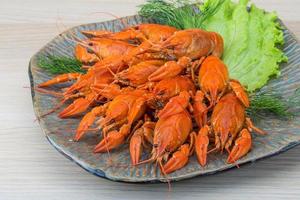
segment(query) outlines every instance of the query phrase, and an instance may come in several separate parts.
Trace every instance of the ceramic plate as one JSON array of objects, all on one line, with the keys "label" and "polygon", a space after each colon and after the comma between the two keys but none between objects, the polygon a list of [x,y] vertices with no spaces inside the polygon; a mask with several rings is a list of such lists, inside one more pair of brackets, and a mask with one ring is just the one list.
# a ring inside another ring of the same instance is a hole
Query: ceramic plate
[{"label": "ceramic plate", "polygon": [[[57,117],[57,113],[53,113],[43,118],[39,121],[42,129],[50,143],[60,152],[86,170],[98,176],[117,181],[132,182],[146,182],[165,181],[159,170],[155,170],[154,165],[148,164],[135,167],[131,166],[127,144],[118,149],[111,152],[110,157],[107,153],[101,154],[93,154],[92,151],[95,145],[100,141],[101,137],[98,135],[90,133],[81,142],[74,142],[72,138],[80,119],[73,118],[63,120]],[[58,100],[54,97],[42,94],[33,89],[36,85],[51,78],[51,75],[38,67],[37,60],[39,56],[49,55],[72,56],[75,43],[70,40],[75,35],[80,38],[84,38],[80,31],[85,30],[104,29],[112,31],[119,31],[124,28],[120,20],[109,21],[78,26],[70,29],[56,37],[32,57],[29,67],[29,74],[31,83],[33,104],[36,115],[39,116],[52,108],[58,104]],[[281,119],[271,115],[261,121],[256,125],[269,133],[267,136],[258,136],[254,135],[252,151],[237,162],[238,165],[277,154],[298,145],[300,141],[300,121],[299,116],[290,120]],[[285,41],[284,51],[289,58],[289,62],[281,65],[281,76],[277,79],[273,79],[261,91],[271,90],[276,91],[284,97],[292,96],[296,88],[300,87],[300,46],[293,34],[283,25]],[[214,156],[209,156],[208,165],[204,168],[200,167],[195,157],[191,157],[187,166],[169,175],[169,180],[176,181],[189,178],[196,176],[215,173],[236,166],[225,163],[225,156],[218,155]],[[125,17],[129,24],[133,25],[141,23],[146,21],[138,16]],[[143,155],[144,160],[148,155]]]}]

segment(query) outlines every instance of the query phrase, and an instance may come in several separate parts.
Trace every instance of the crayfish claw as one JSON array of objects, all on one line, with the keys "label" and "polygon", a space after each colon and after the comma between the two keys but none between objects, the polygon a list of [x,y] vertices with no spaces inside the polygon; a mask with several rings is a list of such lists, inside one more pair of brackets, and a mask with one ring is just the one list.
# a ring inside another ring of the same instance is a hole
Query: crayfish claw
[{"label": "crayfish claw", "polygon": [[206,124],[203,128],[201,128],[197,136],[196,135],[195,144],[195,149],[197,157],[199,164],[203,167],[206,165],[207,161],[207,157],[208,151],[207,153],[209,142],[209,138],[208,136],[209,132],[209,128]]},{"label": "crayfish claw", "polygon": [[233,91],[237,97],[242,103],[247,109],[250,105],[249,98],[248,100],[248,95],[244,88],[239,81],[235,80],[230,80],[229,83],[230,86]]},{"label": "crayfish claw", "polygon": [[188,57],[184,57],[186,56],[182,57],[176,62],[177,61],[169,61],[152,73],[148,78],[149,81],[160,81],[167,78],[171,78],[176,76],[180,74],[184,69],[188,67],[188,66],[191,62],[191,59]]},{"label": "crayfish claw", "polygon": [[179,150],[174,153],[173,154],[171,158],[169,159],[165,165],[163,165],[163,169],[164,173],[168,174],[179,169],[183,167],[187,164],[189,155],[189,145],[187,144],[183,144],[179,149]]},{"label": "crayfish claw", "polygon": [[130,140],[130,154],[132,165],[137,165],[139,163],[142,150],[143,142],[143,136],[142,129],[138,129],[133,135]]},{"label": "crayfish claw", "polygon": [[77,129],[76,134],[74,138],[75,141],[78,141],[85,133],[88,129],[94,122],[97,116],[102,115],[105,113],[107,106],[108,105],[103,105],[105,106],[101,106],[93,108],[90,112],[85,115],[81,121]]},{"label": "crayfish claw", "polygon": [[94,113],[87,113],[83,118],[80,123],[76,131],[76,134],[74,138],[75,141],[79,141],[80,139],[85,133],[88,129],[93,123],[96,117],[94,117],[96,116],[92,114]]},{"label": "crayfish claw", "polygon": [[77,99],[71,104],[62,111],[60,112],[58,116],[61,118],[65,118],[77,115],[82,113],[87,110],[88,106],[89,108],[90,103],[87,99],[83,98],[78,98],[80,99]]},{"label": "crayfish claw", "polygon": [[251,148],[252,140],[250,132],[246,129],[243,129],[240,134],[240,136],[235,142],[235,144],[228,157],[227,162],[228,163],[234,163],[239,159],[245,155],[249,152]]},{"label": "crayfish claw", "polygon": [[94,30],[90,31],[81,31],[81,33],[87,37],[91,38],[96,37],[103,37],[108,36],[114,33],[110,32],[112,31],[102,30]]},{"label": "crayfish claw", "polygon": [[105,137],[98,143],[94,149],[94,153],[99,153],[108,152],[108,151],[116,148],[122,144],[123,144],[125,140],[125,136],[121,134],[117,131],[114,130],[114,131],[109,132],[106,137]]},{"label": "crayfish claw", "polygon": [[200,90],[198,90],[194,98],[194,102],[192,106],[193,106],[193,112],[192,112],[194,116],[196,122],[199,128],[203,127],[206,124],[207,120],[207,115],[208,109],[204,101],[205,99],[205,94]]},{"label": "crayfish claw", "polygon": [[69,81],[78,79],[81,75],[80,73],[65,73],[67,74],[62,74],[57,76],[54,78],[42,83],[37,86],[39,87],[46,87],[57,84],[62,83]]},{"label": "crayfish claw", "polygon": [[189,92],[185,91],[182,91],[178,96],[172,97],[169,101],[164,107],[158,114],[158,118],[163,119],[168,118],[168,117],[185,111],[186,107],[188,107],[189,103],[190,96]]}]

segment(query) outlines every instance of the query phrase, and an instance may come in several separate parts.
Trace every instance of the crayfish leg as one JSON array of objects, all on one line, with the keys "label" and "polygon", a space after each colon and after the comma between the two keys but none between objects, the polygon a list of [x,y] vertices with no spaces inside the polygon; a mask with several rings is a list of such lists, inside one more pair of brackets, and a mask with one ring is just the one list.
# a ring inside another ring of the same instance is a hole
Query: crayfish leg
[{"label": "crayfish leg", "polygon": [[257,133],[261,135],[265,135],[268,134],[264,131],[255,126],[250,118],[247,117],[246,120],[246,124],[248,128],[249,131],[253,131],[252,130]]}]

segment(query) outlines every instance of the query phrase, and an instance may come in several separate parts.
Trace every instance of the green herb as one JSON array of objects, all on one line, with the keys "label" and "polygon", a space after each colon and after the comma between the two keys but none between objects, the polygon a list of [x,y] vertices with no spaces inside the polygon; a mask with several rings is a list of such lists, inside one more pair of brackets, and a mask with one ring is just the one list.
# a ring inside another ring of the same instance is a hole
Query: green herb
[{"label": "green herb", "polygon": [[81,68],[82,64],[81,62],[74,58],[62,56],[60,56],[49,55],[44,57],[39,57],[38,62],[39,67],[40,67],[53,74],[58,74],[69,73],[74,72],[83,73],[86,71]]},{"label": "green herb", "polygon": [[255,94],[250,97],[251,102],[251,106],[247,109],[247,114],[253,118],[259,118],[264,116],[268,113],[272,113],[280,117],[285,117],[289,118],[297,115],[298,112],[292,112],[292,109],[295,110],[300,108],[300,88],[298,88],[293,95],[285,99],[280,96],[280,95],[273,92],[269,92],[261,93],[259,92]]},{"label": "green herb", "polygon": [[157,23],[170,25],[175,27],[179,29],[196,28],[203,28],[203,21],[209,16],[214,14],[223,2],[225,0],[219,1],[215,1],[215,3],[209,6],[204,8],[204,12],[200,13],[197,7],[198,6],[194,6],[195,1],[191,1],[187,0],[183,1],[177,0],[172,0],[167,2],[163,0],[148,0],[146,4],[142,5],[141,6],[139,13],[143,17],[155,19]]},{"label": "green herb", "polygon": [[254,118],[258,118],[257,117],[270,112],[278,116],[283,117],[290,117],[292,114],[288,111],[289,107],[288,103],[281,98],[275,95],[266,94],[263,94],[259,95],[255,95],[251,97],[251,105],[247,110],[247,114]]},{"label": "green herb", "polygon": [[[179,1],[171,1],[170,3],[160,0],[149,0],[146,4],[142,5],[139,14],[144,17],[149,18],[155,19],[158,23],[163,24],[167,24],[171,26],[173,26],[179,29],[183,29],[188,26],[193,26],[193,23],[197,23],[196,19],[195,21],[196,15],[191,6],[185,6],[184,3],[180,3]],[[184,4],[180,7],[179,4]]]}]

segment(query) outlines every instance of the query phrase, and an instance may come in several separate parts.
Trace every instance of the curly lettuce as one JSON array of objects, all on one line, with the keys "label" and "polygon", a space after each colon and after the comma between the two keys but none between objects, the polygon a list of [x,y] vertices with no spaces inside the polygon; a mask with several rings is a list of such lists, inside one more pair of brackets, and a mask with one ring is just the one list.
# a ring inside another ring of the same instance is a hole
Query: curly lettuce
[{"label": "curly lettuce", "polygon": [[204,12],[218,1],[223,1],[223,2],[215,13],[206,18],[202,25],[207,30],[217,32],[223,36],[224,42],[224,50],[223,61],[227,64],[231,78],[238,79],[242,84],[246,86],[249,92],[251,92],[264,86],[272,76],[277,76],[280,74],[279,63],[287,60],[287,58],[282,51],[278,47],[284,43],[283,32],[279,23],[277,20],[277,16],[275,12],[268,13],[252,4],[248,10],[247,8],[249,0],[241,0],[237,3],[235,3],[230,0],[206,0],[203,5],[199,5],[199,9]]}]

